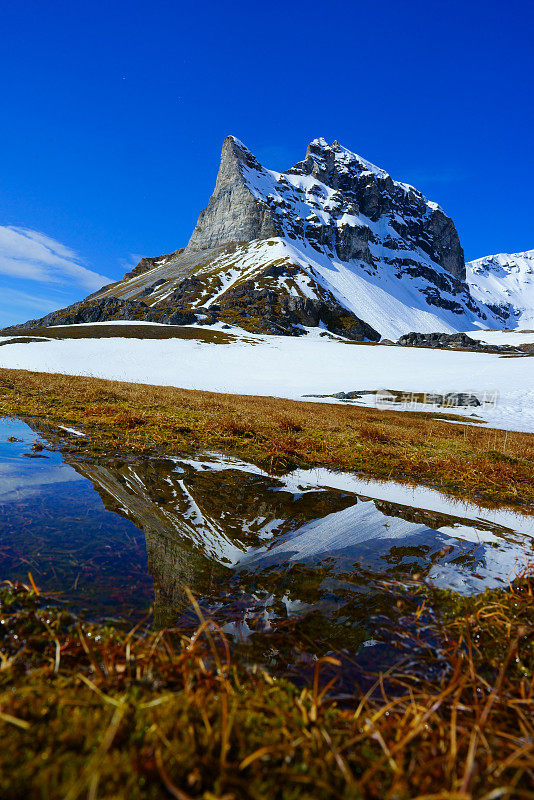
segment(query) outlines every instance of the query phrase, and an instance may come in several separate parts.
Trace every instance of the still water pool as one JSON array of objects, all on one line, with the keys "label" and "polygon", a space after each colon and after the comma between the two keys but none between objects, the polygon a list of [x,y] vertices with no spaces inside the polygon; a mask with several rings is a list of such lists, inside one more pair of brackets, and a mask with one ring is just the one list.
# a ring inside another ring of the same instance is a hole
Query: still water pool
[{"label": "still water pool", "polygon": [[192,614],[187,589],[192,591],[205,611],[218,616],[226,632],[246,639],[282,627],[301,625],[316,642],[325,637],[325,650],[354,650],[373,643],[377,619],[388,616],[394,583],[422,582],[467,593],[483,591],[486,587],[505,586],[533,557],[534,519],[504,510],[486,511],[469,504],[456,502],[428,489],[365,481],[353,475],[322,470],[301,470],[274,477],[251,464],[209,453],[198,457],[85,459],[82,446],[73,447],[83,431],[50,429],[37,422],[0,419],[0,579],[28,581],[28,572],[43,591],[57,593],[58,599],[95,617],[123,617],[136,621],[152,608],[151,625],[160,626],[182,623]]}]

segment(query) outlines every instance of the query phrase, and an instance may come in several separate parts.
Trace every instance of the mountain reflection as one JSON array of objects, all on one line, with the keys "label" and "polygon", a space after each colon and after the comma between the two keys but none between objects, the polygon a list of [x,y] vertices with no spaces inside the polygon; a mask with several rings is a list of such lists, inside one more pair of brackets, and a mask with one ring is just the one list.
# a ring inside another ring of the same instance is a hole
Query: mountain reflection
[{"label": "mountain reflection", "polygon": [[[0,562],[3,577],[25,579],[30,569],[44,590],[60,590],[65,600],[98,613],[138,616],[150,606],[153,582],[154,624],[159,627],[175,624],[190,608],[188,588],[208,613],[217,609],[226,625],[238,624],[246,632],[253,624],[270,626],[273,616],[287,618],[315,612],[327,618],[368,620],[370,609],[384,593],[382,581],[417,576],[441,587],[449,587],[465,593],[481,591],[488,586],[504,585],[525,565],[525,536],[500,523],[459,516],[445,498],[439,505],[452,513],[431,511],[378,498],[391,494],[391,485],[367,484],[375,499],[344,488],[356,485],[349,474],[301,471],[275,478],[251,464],[213,454],[194,458],[85,458],[43,423],[32,423],[34,431],[20,421],[0,420]],[[36,431],[64,451],[45,451],[46,458],[36,462],[25,457]]]}]

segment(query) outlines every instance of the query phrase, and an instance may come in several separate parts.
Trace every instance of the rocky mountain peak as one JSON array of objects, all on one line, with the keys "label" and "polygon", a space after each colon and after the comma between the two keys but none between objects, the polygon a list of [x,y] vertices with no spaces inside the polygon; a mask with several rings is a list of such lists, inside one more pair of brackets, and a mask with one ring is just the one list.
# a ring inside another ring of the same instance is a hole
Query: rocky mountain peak
[{"label": "rocky mountain peak", "polygon": [[230,134],[225,139],[222,147],[219,171],[216,179],[215,192],[219,191],[227,184],[242,177],[241,170],[241,164],[253,169],[262,169],[261,165],[257,160],[252,153],[240,140]]},{"label": "rocky mountain peak", "polygon": [[307,147],[305,159],[294,166],[289,172],[296,172],[301,171],[306,174],[311,174],[329,185],[333,185],[336,189],[340,181],[340,175],[352,174],[353,177],[363,172],[375,175],[385,180],[391,180],[390,176],[383,170],[377,167],[341,145],[337,140],[330,144],[325,139],[321,137],[313,140]]},{"label": "rocky mountain peak", "polygon": [[[464,256],[454,223],[437,204],[429,201],[413,187],[393,179],[388,173],[338,143],[318,138],[309,143],[304,159],[282,173],[264,167],[246,146],[232,135],[223,141],[220,165],[213,194],[198,220],[187,247],[166,255],[142,260],[123,280],[97,291],[83,303],[54,314],[47,324],[134,318],[174,324],[230,324],[257,333],[304,335],[310,327],[355,340],[376,340],[382,335],[392,340],[409,331],[450,333],[472,329],[475,325],[498,326],[514,312],[511,303],[494,300],[493,290],[484,293],[466,285]],[[479,277],[481,266],[470,270]]]},{"label": "rocky mountain peak", "polygon": [[244,175],[246,171],[261,172],[263,168],[247,147],[235,137],[227,136],[223,143],[220,165],[214,190],[207,207],[200,214],[195,228],[185,251],[192,252],[208,249],[233,242],[248,242],[258,239],[264,239],[278,234],[267,208],[258,203],[249,188]]},{"label": "rocky mountain peak", "polygon": [[414,254],[421,253],[430,266],[438,265],[460,280],[465,278],[464,254],[454,225],[437,204],[429,202],[413,187],[393,180],[386,172],[334,141],[331,145],[323,138],[314,139],[308,146],[304,160],[282,173],[264,168],[246,146],[232,135],[224,140],[219,171],[214,191],[207,207],[200,215],[186,250],[195,251],[235,242],[245,242],[277,236],[301,241],[327,255],[347,262],[357,258],[376,271],[386,261],[401,268],[414,262]]}]

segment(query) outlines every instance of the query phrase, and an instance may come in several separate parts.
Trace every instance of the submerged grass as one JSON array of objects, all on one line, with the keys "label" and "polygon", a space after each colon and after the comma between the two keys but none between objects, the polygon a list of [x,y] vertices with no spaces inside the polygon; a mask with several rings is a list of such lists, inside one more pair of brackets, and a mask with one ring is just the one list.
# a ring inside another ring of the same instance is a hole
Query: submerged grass
[{"label": "submerged grass", "polygon": [[311,684],[304,689],[232,660],[226,640],[214,624],[200,618],[197,632],[129,630],[88,623],[46,603],[35,585],[0,585],[0,735],[0,794],[4,800],[74,798],[165,798],[217,800],[368,799],[485,800],[534,797],[534,603],[531,581],[524,577],[507,590],[461,599],[446,593],[421,595],[421,603],[411,614],[416,625],[437,602],[445,611],[431,623],[442,644],[434,651],[427,672],[441,677],[429,680],[401,666],[377,677],[371,690],[336,704],[331,681],[323,675],[333,658],[318,659]]},{"label": "submerged grass", "polygon": [[371,477],[421,483],[440,488],[461,497],[470,497],[483,502],[522,506],[527,513],[534,511],[534,435],[480,428],[473,425],[452,425],[437,418],[435,413],[401,412],[319,403],[298,402],[268,397],[241,396],[116,382],[99,379],[1,369],[0,374],[0,414],[38,417],[52,424],[78,425],[88,436],[82,446],[94,455],[123,451],[142,454],[210,449],[235,454],[276,472],[296,467],[322,466],[363,472]]}]

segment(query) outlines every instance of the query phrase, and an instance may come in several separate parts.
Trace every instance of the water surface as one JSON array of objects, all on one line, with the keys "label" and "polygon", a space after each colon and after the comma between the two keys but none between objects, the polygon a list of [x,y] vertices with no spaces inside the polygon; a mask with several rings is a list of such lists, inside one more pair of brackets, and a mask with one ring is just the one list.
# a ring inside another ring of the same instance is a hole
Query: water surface
[{"label": "water surface", "polygon": [[[366,482],[354,475],[323,470],[299,470],[277,478],[248,463],[211,454],[198,457],[84,459],[83,445],[70,447],[84,432],[48,428],[41,423],[4,419],[0,421],[0,578],[27,580],[30,571],[37,585],[96,617],[107,615],[137,619],[153,605],[153,626],[193,623],[186,587],[194,592],[205,612],[217,617],[226,632],[246,641],[262,642],[266,659],[284,649],[276,637],[282,630],[294,634],[294,641],[313,641],[315,650],[376,653],[376,637],[383,620],[394,618],[395,582],[422,581],[468,593],[508,584],[532,557],[533,519],[502,510],[487,512],[427,489],[411,489],[391,483]],[[36,440],[44,443],[44,450],[33,447]]]}]

